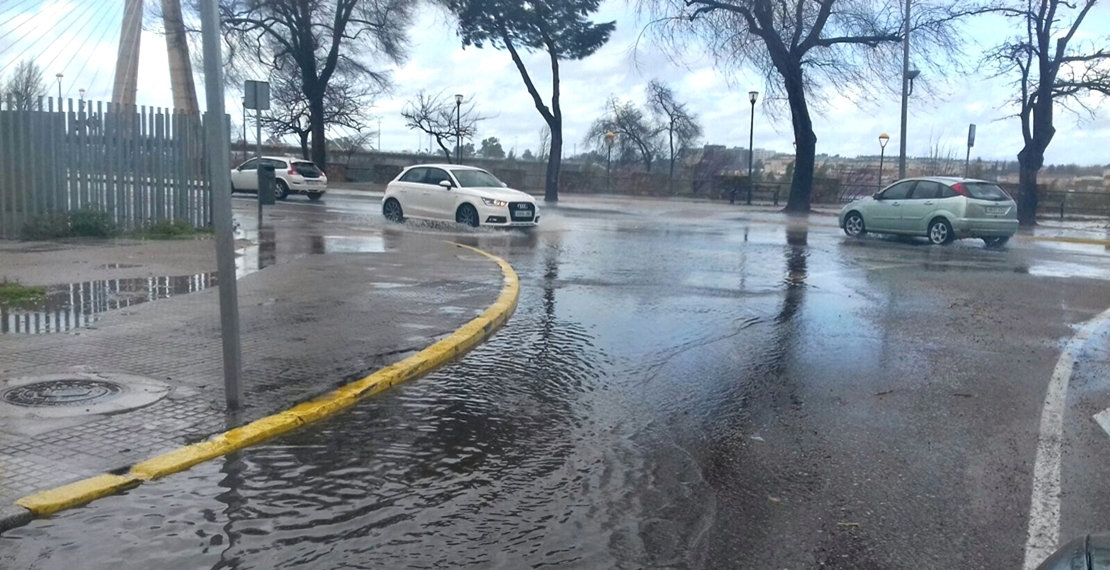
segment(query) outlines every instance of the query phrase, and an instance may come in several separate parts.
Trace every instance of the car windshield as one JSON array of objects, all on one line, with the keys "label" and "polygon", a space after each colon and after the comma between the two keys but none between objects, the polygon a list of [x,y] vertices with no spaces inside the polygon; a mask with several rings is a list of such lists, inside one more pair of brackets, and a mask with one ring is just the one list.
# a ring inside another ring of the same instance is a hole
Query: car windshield
[{"label": "car windshield", "polygon": [[964,185],[970,198],[994,201],[1003,201],[1010,200],[1010,196],[998,186],[994,184],[983,182],[965,182]]},{"label": "car windshield", "polygon": [[461,187],[502,187],[502,182],[489,173],[481,170],[460,169],[451,171],[458,181]]}]

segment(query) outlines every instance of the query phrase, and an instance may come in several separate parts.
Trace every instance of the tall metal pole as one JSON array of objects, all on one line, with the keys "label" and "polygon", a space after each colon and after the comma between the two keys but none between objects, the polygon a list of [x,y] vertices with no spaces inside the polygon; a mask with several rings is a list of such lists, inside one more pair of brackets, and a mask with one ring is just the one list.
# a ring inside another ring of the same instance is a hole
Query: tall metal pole
[{"label": "tall metal pole", "polygon": [[753,192],[754,181],[753,177],[754,137],[754,116],[755,98],[751,96],[751,118],[749,144],[749,171],[748,182],[747,205],[751,205]]},{"label": "tall metal pole", "polygon": [[230,155],[229,138],[225,117],[223,63],[220,42],[220,21],[217,0],[201,0],[200,4],[207,119],[204,123],[205,127],[207,161],[210,165],[213,217],[216,233],[216,244],[225,393],[227,407],[232,410],[239,409],[243,403],[242,372],[233,230],[232,225],[230,169],[224,167]]},{"label": "tall metal pole", "polygon": [[461,151],[462,153],[461,140],[462,129],[461,122],[461,97],[456,99],[457,114],[456,129],[457,133],[456,150],[456,163],[461,165]]},{"label": "tall metal pole", "polygon": [[59,105],[61,105],[62,97],[62,83],[63,73],[57,73],[56,75],[58,87],[58,97]]},{"label": "tall metal pole", "polygon": [[903,63],[901,113],[901,122],[899,168],[899,179],[904,179],[906,175],[907,129],[908,101],[910,80],[909,75],[909,51],[910,43],[909,39],[910,33],[911,0],[905,0],[905,14],[903,46]]},{"label": "tall metal pole", "polygon": [[[261,109],[256,109],[256,142],[257,146],[256,155],[259,160],[256,166],[256,173],[261,170],[262,163],[261,159],[262,155],[261,122]],[[260,194],[257,201],[258,203],[258,226],[259,238],[261,241],[261,235],[263,215],[263,201]],[[261,192],[261,187],[259,184],[259,192]]]},{"label": "tall metal pole", "polygon": [[607,150],[607,192],[611,192],[611,164],[612,144],[610,143]]},{"label": "tall metal pole", "polygon": [[243,112],[242,137],[242,159],[245,163],[247,159],[247,116],[246,99],[245,96],[242,100],[243,106],[242,110]]},{"label": "tall metal pole", "polygon": [[379,115],[378,120],[378,147],[377,149],[379,153],[382,151],[381,144],[381,138],[382,134],[381,129],[381,118]]},{"label": "tall metal pole", "polygon": [[883,168],[884,164],[885,152],[885,146],[881,147],[880,166],[878,176],[879,180],[878,181],[878,185],[879,189],[882,189]]}]

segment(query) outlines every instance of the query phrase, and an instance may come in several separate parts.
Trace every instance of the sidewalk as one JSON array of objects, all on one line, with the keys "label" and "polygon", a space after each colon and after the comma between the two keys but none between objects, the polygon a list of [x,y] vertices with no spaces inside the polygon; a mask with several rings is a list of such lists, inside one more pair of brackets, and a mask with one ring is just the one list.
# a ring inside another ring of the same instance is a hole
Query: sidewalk
[{"label": "sidewalk", "polygon": [[[397,361],[435,342],[482,313],[500,294],[504,278],[497,264],[479,255],[432,238],[409,236],[399,245],[382,253],[309,255],[247,275],[238,281],[247,410],[232,421],[225,414],[218,305],[214,274],[189,293],[101,313],[94,325],[44,334],[0,334],[0,503],[5,506],[30,493],[129,466],[152,456],[290,407]],[[50,375],[71,379],[60,387],[19,389],[14,379],[33,377],[38,381]],[[54,402],[43,408],[9,403],[13,395]],[[95,396],[121,389],[105,382],[122,385],[122,392],[102,403]]]}]

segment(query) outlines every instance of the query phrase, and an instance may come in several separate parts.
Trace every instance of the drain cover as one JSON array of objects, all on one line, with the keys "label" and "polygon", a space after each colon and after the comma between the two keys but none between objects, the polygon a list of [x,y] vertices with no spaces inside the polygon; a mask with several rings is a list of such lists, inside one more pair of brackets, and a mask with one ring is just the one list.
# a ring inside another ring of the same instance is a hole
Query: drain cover
[{"label": "drain cover", "polygon": [[50,407],[83,405],[99,402],[113,398],[121,393],[124,387],[111,381],[82,378],[71,378],[38,382],[14,387],[4,391],[1,397],[4,401],[18,406],[35,407]]}]

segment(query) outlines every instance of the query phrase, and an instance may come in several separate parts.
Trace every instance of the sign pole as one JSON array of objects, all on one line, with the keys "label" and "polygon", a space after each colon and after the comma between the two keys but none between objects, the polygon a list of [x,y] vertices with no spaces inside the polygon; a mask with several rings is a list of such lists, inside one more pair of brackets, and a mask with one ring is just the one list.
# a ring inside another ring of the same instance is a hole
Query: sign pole
[{"label": "sign pole", "polygon": [[213,218],[216,234],[216,247],[225,394],[227,408],[232,411],[241,408],[243,403],[242,372],[239,318],[233,230],[232,225],[230,169],[226,167],[230,156],[229,134],[225,117],[223,65],[220,42],[220,20],[217,0],[200,0],[204,73],[206,97],[205,144],[211,182]]},{"label": "sign pole", "polygon": [[976,131],[976,124],[970,124],[969,129],[967,147],[967,153],[965,159],[965,170],[964,177],[967,178],[969,173],[970,152],[975,143]]}]

